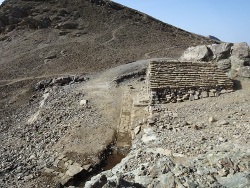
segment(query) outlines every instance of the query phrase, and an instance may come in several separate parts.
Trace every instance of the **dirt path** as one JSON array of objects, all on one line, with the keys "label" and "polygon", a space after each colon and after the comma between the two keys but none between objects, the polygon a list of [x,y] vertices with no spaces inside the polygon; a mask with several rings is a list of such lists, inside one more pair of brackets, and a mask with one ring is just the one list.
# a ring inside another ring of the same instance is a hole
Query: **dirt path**
[{"label": "dirt path", "polygon": [[126,24],[122,25],[119,27],[113,30],[111,34],[112,36],[113,37],[109,40],[103,43],[103,45],[104,45],[108,48],[112,50],[116,50],[116,49],[109,46],[108,43],[109,43],[117,39],[116,35],[119,31],[120,30],[130,25],[135,24],[137,23],[131,23],[133,24],[129,23],[131,24]]},{"label": "dirt path", "polygon": [[33,77],[35,76],[30,77],[26,77],[14,79],[8,80],[0,80],[0,87],[13,84],[24,81],[33,80],[40,79],[44,79],[54,77],[62,76],[66,76],[74,74],[75,73],[65,73],[63,74],[54,74],[44,75]]}]

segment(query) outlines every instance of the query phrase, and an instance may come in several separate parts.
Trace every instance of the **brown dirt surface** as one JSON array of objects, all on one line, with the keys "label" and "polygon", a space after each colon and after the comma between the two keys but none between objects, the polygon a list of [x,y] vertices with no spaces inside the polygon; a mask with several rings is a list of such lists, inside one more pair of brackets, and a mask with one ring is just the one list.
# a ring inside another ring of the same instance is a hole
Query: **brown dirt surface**
[{"label": "brown dirt surface", "polygon": [[[214,41],[201,36],[190,33],[155,19],[147,15],[109,1],[89,1],[85,0],[79,1],[70,1],[10,1],[3,3],[0,9],[0,20],[6,20],[8,15],[12,16],[21,22],[26,18],[46,17],[50,18],[50,23],[47,28],[39,29],[28,29],[28,25],[12,24],[11,20],[7,20],[4,28],[11,25],[16,28],[11,32],[3,31],[1,38],[7,37],[1,41],[1,80],[7,80],[17,78],[74,72],[95,72],[126,63],[141,59],[147,59],[151,57],[179,57],[183,50],[192,45],[214,43]],[[74,29],[60,29],[56,26],[66,22],[77,23],[78,27]],[[24,8],[25,15],[18,15],[14,10]],[[49,61],[44,63],[45,59],[52,54],[56,56]],[[64,35],[60,34],[63,31],[69,34]]]},{"label": "brown dirt surface", "polygon": [[[188,32],[157,20],[147,15],[107,0],[48,0],[44,1],[38,0],[7,0],[0,7],[0,120],[1,133],[0,137],[4,158],[16,163],[11,165],[9,161],[4,162],[4,172],[18,173],[18,165],[22,166],[23,160],[28,163],[32,163],[34,157],[32,152],[36,152],[45,160],[52,158],[51,152],[66,152],[71,153],[76,150],[79,155],[93,155],[104,150],[104,146],[109,144],[113,139],[115,132],[114,128],[117,124],[120,111],[120,101],[122,94],[122,87],[110,90],[108,83],[116,77],[126,73],[127,68],[131,73],[137,66],[130,66],[128,63],[143,59],[167,57],[179,57],[187,47],[202,44],[211,44],[217,42],[205,37]],[[49,92],[48,105],[39,110],[39,105],[46,93],[35,91],[34,87],[37,82],[49,78],[55,78],[61,76],[79,74],[96,75],[82,87],[68,86],[62,88],[54,87]],[[90,100],[90,108],[80,109],[78,101],[83,98]],[[40,118],[38,122],[28,124],[27,120],[36,115]],[[53,137],[48,145],[41,142]],[[34,168],[34,164],[28,164],[27,171]],[[43,149],[39,148],[35,145],[44,144]],[[120,65],[124,66],[117,69],[110,69]],[[98,75],[99,73],[109,69],[108,72]],[[70,107],[64,112],[64,106]],[[69,124],[71,126],[60,127]],[[75,91],[80,92],[78,96]],[[38,152],[43,151],[43,155]],[[19,161],[17,156],[21,156]]]},{"label": "brown dirt surface", "polygon": [[[1,32],[0,39],[0,54],[1,58],[0,63],[0,86],[2,91],[10,90],[11,84],[20,81],[27,83],[42,77],[50,77],[54,75],[63,75],[79,73],[96,73],[112,67],[142,59],[146,59],[156,57],[179,57],[183,50],[192,45],[216,43],[214,41],[202,36],[196,35],[162,22],[142,13],[123,6],[110,1],[68,0],[28,1],[17,1],[11,0],[3,3],[0,8]],[[61,27],[65,23],[75,23],[78,27]],[[0,97],[1,102],[4,97]]]}]

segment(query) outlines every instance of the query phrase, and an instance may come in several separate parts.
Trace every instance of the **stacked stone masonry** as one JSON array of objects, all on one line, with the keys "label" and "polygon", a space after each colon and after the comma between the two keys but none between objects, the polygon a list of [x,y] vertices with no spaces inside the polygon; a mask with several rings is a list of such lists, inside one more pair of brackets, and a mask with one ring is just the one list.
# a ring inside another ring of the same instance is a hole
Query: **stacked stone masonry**
[{"label": "stacked stone masonry", "polygon": [[131,95],[130,90],[126,89],[128,90],[124,90],[123,95],[122,101],[122,105],[120,117],[120,123],[118,124],[117,131],[116,146],[120,148],[125,147],[130,147],[131,143],[130,135],[131,129],[130,124],[131,126],[131,103],[132,103],[131,99]]},{"label": "stacked stone masonry", "polygon": [[151,102],[152,104],[157,103],[180,102],[184,100],[195,100],[201,98],[218,96],[222,93],[230,92],[233,91],[233,82],[228,78],[226,74],[221,71],[217,66],[211,63],[203,62],[182,62],[174,60],[172,61],[153,61],[149,63],[147,75],[148,93],[149,91]]}]

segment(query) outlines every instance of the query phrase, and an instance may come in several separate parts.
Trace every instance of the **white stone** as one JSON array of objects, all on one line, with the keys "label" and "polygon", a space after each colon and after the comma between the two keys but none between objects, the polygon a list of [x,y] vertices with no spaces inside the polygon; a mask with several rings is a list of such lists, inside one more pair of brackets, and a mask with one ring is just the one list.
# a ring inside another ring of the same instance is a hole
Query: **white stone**
[{"label": "white stone", "polygon": [[230,123],[228,121],[224,120],[220,120],[218,123],[218,125],[228,125]]},{"label": "white stone", "polygon": [[144,143],[145,143],[156,140],[158,138],[154,135],[149,135],[151,136],[147,135],[143,135],[142,140]]},{"label": "white stone", "polygon": [[83,169],[81,166],[75,165],[70,165],[67,171],[66,170],[66,175],[70,176],[71,177],[72,177],[77,174],[81,172]]},{"label": "white stone", "polygon": [[37,157],[33,154],[34,155],[31,155],[29,159],[31,160],[36,158]]},{"label": "white stone", "polygon": [[84,100],[84,99],[80,101],[80,105],[82,106],[87,104],[88,102],[88,100]]},{"label": "white stone", "polygon": [[173,157],[178,157],[183,158],[187,157],[183,154],[177,153],[173,153]]},{"label": "white stone", "polygon": [[161,148],[157,148],[156,151],[156,152],[166,156],[171,156],[172,153],[171,150]]},{"label": "white stone", "polygon": [[211,123],[216,121],[217,120],[213,117],[209,117],[209,120],[207,120]]},{"label": "white stone", "polygon": [[141,131],[141,126],[137,126],[134,130],[134,134],[136,135],[140,133],[139,132]]}]

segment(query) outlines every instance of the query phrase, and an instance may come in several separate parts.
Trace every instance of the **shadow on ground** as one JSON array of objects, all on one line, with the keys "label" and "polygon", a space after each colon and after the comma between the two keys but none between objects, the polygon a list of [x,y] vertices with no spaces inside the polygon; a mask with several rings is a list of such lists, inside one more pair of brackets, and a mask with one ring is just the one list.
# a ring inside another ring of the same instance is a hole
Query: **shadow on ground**
[{"label": "shadow on ground", "polygon": [[234,84],[234,90],[241,90],[242,88],[242,86],[241,81],[237,80],[232,80]]}]

